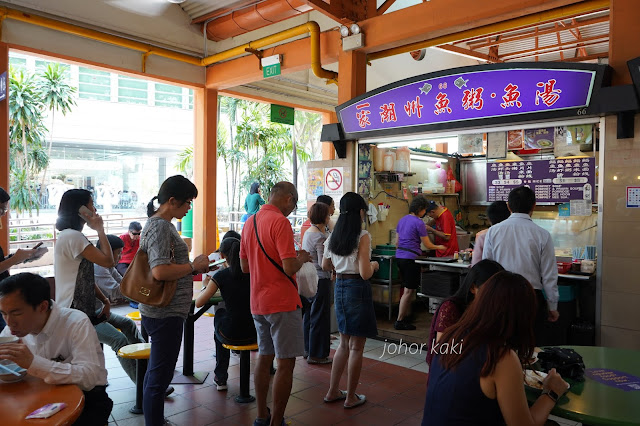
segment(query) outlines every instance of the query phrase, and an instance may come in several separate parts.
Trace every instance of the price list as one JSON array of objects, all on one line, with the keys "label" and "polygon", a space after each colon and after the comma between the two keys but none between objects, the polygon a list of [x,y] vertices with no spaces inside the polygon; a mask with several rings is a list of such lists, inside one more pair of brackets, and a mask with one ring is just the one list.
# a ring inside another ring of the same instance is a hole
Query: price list
[{"label": "price list", "polygon": [[537,202],[566,202],[572,200],[592,200],[595,186],[595,160],[592,156],[588,158],[578,158],[505,162],[487,163],[487,201],[491,202],[501,200],[507,200],[509,192],[513,189],[520,186],[528,186],[534,191]]}]

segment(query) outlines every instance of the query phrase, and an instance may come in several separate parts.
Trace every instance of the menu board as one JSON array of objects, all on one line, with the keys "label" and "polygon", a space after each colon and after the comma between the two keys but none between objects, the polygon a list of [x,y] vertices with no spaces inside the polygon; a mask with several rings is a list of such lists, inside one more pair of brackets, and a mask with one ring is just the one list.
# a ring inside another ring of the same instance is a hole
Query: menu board
[{"label": "menu board", "polygon": [[537,202],[543,202],[560,203],[572,200],[592,200],[595,187],[595,157],[579,158],[521,161],[509,162],[496,162],[487,164],[487,201],[490,202],[508,199],[509,192],[513,189],[520,186],[528,186],[534,191]]}]

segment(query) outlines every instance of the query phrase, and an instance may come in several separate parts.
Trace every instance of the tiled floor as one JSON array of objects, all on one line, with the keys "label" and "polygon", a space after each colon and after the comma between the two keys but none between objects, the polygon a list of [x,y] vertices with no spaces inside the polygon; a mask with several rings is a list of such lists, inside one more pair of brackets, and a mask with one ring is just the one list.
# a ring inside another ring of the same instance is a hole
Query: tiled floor
[{"label": "tiled floor", "polygon": [[[420,425],[422,418],[428,368],[417,345],[399,347],[380,341],[368,339],[365,346],[365,356],[358,392],[367,396],[367,402],[362,406],[347,411],[340,403],[330,404],[322,403],[328,387],[331,365],[310,365],[302,359],[298,359],[294,372],[293,386],[286,412],[286,422],[291,425],[328,425],[333,424],[356,425]],[[165,416],[179,426],[224,425],[251,425],[256,416],[256,403],[238,404],[233,399],[239,392],[239,358],[232,355],[229,369],[228,392],[218,392],[213,382],[213,372],[202,385],[174,385],[176,390],[165,402]],[[114,403],[109,425],[128,426],[144,426],[143,416],[129,413],[135,401],[135,386],[123,371],[114,353],[108,348],[104,348],[109,384],[107,390]],[[203,316],[195,323],[194,371],[212,371],[215,365],[212,318]],[[113,312],[124,314],[132,310],[127,306],[114,307]],[[182,372],[182,352],[177,363],[177,371]],[[562,419],[554,419],[564,425],[578,425]],[[250,384],[252,395],[254,388],[252,374]],[[337,339],[331,342],[334,349],[337,345]],[[256,353],[252,353],[252,369]]]}]

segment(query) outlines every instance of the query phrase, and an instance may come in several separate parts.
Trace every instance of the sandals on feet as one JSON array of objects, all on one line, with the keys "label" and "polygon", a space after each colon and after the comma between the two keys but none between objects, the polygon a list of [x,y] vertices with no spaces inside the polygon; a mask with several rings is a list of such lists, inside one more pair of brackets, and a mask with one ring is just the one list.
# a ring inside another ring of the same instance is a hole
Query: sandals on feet
[{"label": "sandals on feet", "polygon": [[345,409],[349,409],[357,407],[365,403],[366,401],[366,396],[364,395],[360,395],[356,394],[356,396],[358,399],[358,401],[351,405],[348,405],[344,404],[344,407]]},{"label": "sandals on feet", "polygon": [[345,400],[347,395],[347,392],[343,390],[340,390],[340,396],[337,397],[332,399],[327,399],[325,396],[324,401],[326,403],[330,403]]}]

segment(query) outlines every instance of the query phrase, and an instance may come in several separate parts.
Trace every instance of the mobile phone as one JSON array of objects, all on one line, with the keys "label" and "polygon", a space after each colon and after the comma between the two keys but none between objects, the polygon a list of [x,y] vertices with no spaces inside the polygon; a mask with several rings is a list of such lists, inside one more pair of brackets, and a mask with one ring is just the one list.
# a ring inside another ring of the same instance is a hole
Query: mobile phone
[{"label": "mobile phone", "polygon": [[211,268],[217,266],[226,262],[226,259],[220,259],[213,262],[209,263],[209,268]]},{"label": "mobile phone", "polygon": [[32,249],[36,249],[43,245],[43,242],[39,242],[39,243],[32,248]]},{"label": "mobile phone", "polygon": [[93,217],[93,212],[88,208],[84,205],[82,205],[79,209],[78,211],[80,216],[82,217],[84,216],[89,217]]}]

